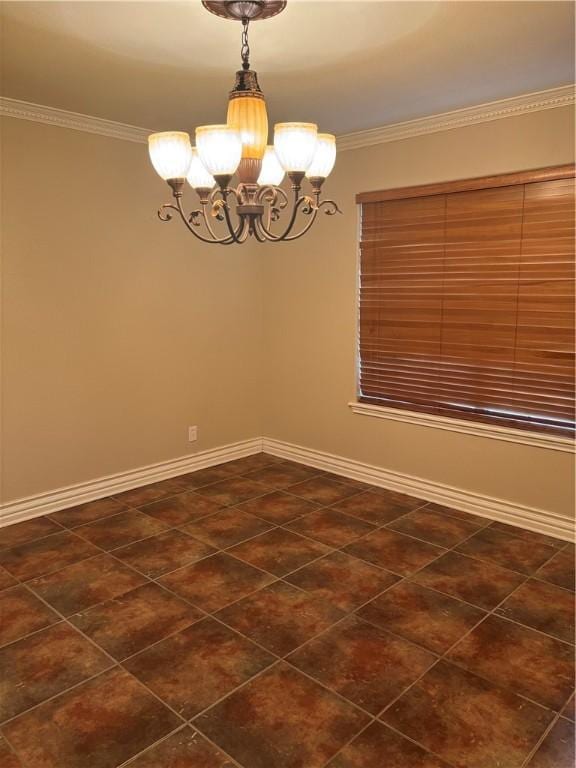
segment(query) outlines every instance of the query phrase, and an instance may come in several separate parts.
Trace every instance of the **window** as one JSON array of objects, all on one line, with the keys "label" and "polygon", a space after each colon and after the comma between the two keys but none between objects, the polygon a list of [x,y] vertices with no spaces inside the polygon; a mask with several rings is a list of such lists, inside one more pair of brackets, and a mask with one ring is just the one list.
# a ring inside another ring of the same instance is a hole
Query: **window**
[{"label": "window", "polygon": [[359,400],[374,404],[563,435],[573,433],[574,419],[574,165],[487,178],[360,194],[356,198],[361,207]]}]

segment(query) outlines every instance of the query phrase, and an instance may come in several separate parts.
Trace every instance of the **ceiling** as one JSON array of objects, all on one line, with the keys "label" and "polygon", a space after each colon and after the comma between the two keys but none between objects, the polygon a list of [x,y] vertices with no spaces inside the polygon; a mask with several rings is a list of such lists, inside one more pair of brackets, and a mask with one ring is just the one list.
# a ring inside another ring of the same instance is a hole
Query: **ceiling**
[{"label": "ceiling", "polygon": [[[253,23],[250,30],[251,58],[268,101],[271,121],[306,120],[317,122],[323,130],[342,134],[567,84],[574,81],[574,5],[570,2],[408,2],[345,0],[288,0],[287,9],[277,18]],[[240,25],[208,14],[197,0],[154,2],[107,1],[95,2],[1,2],[3,46],[2,94],[10,97],[154,129],[191,130],[194,125],[224,121],[227,96],[239,64]]]}]

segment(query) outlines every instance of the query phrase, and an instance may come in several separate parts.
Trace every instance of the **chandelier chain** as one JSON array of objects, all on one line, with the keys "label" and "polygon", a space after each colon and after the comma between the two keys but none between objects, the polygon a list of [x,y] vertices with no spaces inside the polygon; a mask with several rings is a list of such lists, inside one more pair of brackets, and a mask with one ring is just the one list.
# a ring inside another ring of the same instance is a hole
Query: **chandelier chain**
[{"label": "chandelier chain", "polygon": [[244,18],[242,21],[242,43],[241,50],[242,66],[244,70],[249,70],[250,66],[249,62],[250,50],[248,38],[249,19]]}]

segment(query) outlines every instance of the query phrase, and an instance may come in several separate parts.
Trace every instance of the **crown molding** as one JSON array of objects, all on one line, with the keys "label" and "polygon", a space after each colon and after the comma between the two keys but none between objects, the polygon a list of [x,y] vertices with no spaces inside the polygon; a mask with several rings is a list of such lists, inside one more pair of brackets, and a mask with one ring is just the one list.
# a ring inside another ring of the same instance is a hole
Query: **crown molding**
[{"label": "crown molding", "polygon": [[346,134],[337,137],[338,150],[351,150],[453,129],[479,124],[496,120],[575,104],[575,92],[574,85],[569,85],[491,102],[475,106],[388,125],[373,129]]},{"label": "crown molding", "polygon": [[0,97],[0,115],[20,119],[46,124],[138,143],[147,143],[147,136],[154,131],[105,119],[27,102],[5,97]]},{"label": "crown molding", "polygon": [[[338,150],[350,150],[492,121],[504,118],[561,107],[575,105],[575,92],[573,84],[452,111],[362,131],[345,134],[337,137]],[[153,130],[82,114],[5,97],[0,97],[0,115],[46,124],[139,143],[147,143],[147,137]]]}]

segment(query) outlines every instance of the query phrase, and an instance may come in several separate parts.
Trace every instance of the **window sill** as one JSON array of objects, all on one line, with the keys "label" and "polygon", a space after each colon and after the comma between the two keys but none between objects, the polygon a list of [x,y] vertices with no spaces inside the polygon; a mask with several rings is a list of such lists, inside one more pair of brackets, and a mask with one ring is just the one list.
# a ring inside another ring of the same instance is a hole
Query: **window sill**
[{"label": "window sill", "polygon": [[574,452],[575,443],[571,438],[542,433],[533,432],[447,417],[358,402],[349,402],[349,406],[353,413],[383,419],[398,421],[438,429],[456,432],[531,446],[570,453]]}]

